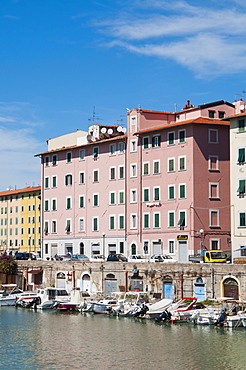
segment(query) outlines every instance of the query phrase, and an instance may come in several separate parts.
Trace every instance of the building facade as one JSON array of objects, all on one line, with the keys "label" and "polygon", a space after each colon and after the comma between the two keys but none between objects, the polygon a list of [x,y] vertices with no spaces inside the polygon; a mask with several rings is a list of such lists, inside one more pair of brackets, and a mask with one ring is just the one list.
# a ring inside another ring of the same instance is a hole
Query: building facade
[{"label": "building facade", "polygon": [[0,192],[0,248],[1,252],[10,252],[13,254],[16,252],[31,252],[40,253],[40,248],[41,242],[40,238],[41,222],[41,211],[40,213],[41,205],[41,186],[35,187],[27,187],[22,189],[10,190]]},{"label": "building facade", "polygon": [[47,259],[57,254],[85,254],[91,258],[95,253],[106,256],[110,253],[122,253],[127,256],[137,254],[149,256],[153,254],[172,254],[179,262],[187,262],[189,254],[197,252],[202,248],[229,250],[230,226],[229,166],[229,123],[221,120],[235,113],[235,105],[223,101],[193,107],[188,101],[181,112],[174,113],[144,110],[140,108],[127,111],[128,135],[123,127],[100,125],[92,125],[87,132],[79,131],[68,135],[48,140],[48,151],[40,153],[42,172],[42,256]]}]

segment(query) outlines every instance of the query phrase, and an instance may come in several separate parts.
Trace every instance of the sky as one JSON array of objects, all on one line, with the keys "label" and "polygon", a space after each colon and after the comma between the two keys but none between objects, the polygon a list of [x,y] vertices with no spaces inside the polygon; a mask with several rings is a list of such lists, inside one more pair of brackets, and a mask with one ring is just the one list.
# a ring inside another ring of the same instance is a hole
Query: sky
[{"label": "sky", "polygon": [[244,98],[246,94],[246,0],[189,0],[185,1],[141,0],[0,0],[0,159],[0,191],[40,184],[40,158],[33,155],[47,150],[47,139],[62,135],[79,129],[87,131],[91,123],[126,125],[126,108],[137,108],[139,104],[142,109],[169,111],[181,110],[188,99],[194,106],[219,100],[225,100],[232,103],[235,99]]}]

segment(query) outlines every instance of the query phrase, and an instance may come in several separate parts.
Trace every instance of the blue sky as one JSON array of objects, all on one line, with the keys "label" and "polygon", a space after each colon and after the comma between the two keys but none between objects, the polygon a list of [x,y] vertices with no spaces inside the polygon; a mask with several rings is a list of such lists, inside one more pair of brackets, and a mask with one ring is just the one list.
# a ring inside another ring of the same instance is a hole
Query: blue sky
[{"label": "blue sky", "polygon": [[245,77],[246,65],[246,2],[242,0],[178,1],[144,0],[0,0],[0,83],[0,132],[1,136],[0,189],[2,191],[9,187],[21,188],[27,185],[36,185],[40,183],[40,161],[33,155],[46,150],[46,140],[78,129],[87,130],[95,107],[96,117],[101,119],[95,122],[107,124],[126,124],[126,108],[135,108],[140,104],[143,109],[174,111],[175,104],[180,111],[188,98],[195,105],[223,99],[232,102],[243,95],[246,88]]}]

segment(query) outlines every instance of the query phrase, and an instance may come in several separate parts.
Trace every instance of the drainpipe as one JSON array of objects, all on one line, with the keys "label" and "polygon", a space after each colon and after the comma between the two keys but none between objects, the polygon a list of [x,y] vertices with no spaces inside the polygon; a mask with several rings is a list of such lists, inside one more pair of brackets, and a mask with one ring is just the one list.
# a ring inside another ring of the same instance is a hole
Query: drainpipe
[{"label": "drainpipe", "polygon": [[125,271],[125,292],[128,292],[128,271]]}]

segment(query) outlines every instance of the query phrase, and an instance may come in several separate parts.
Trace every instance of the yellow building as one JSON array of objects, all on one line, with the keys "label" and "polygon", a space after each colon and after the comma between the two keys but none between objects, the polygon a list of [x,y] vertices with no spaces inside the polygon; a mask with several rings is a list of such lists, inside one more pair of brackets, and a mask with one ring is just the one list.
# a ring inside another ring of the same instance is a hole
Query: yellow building
[{"label": "yellow building", "polygon": [[21,252],[31,252],[40,253],[40,213],[41,202],[40,198],[41,190],[40,186],[35,187],[27,187],[22,189],[10,190],[0,192],[0,253],[5,251],[14,253],[18,251]]}]

